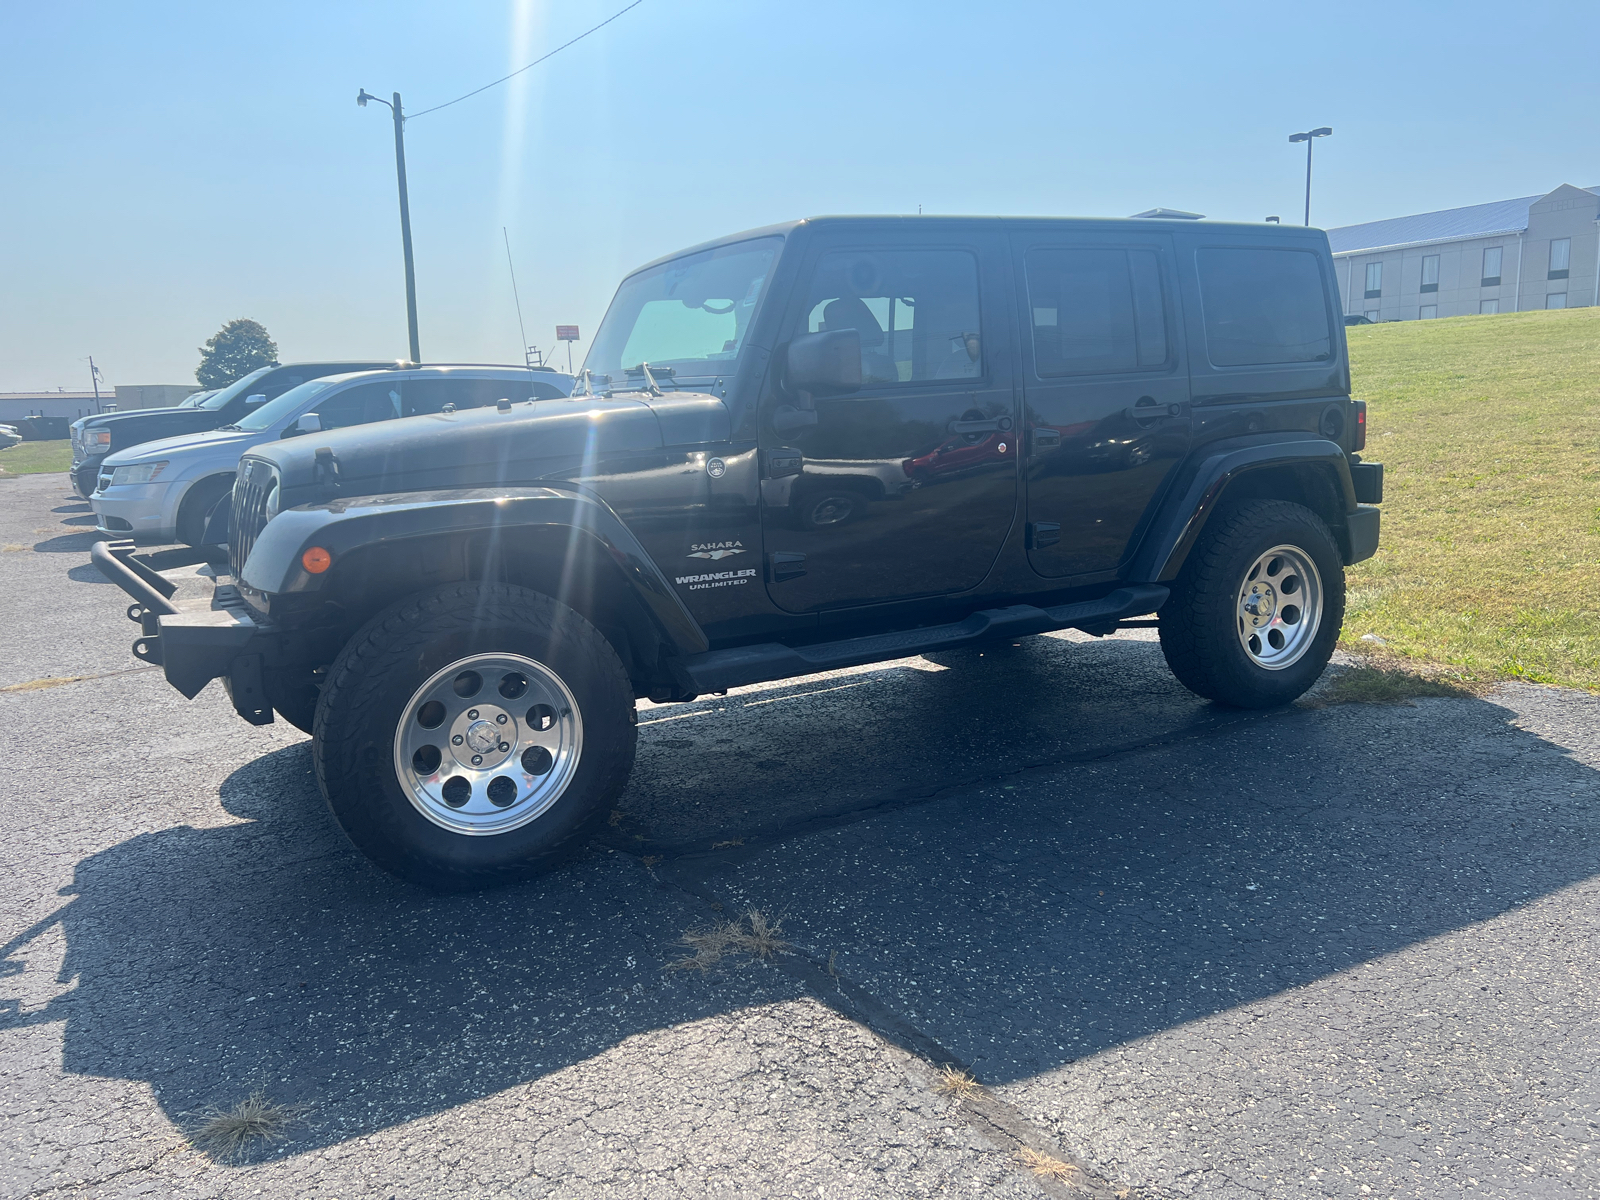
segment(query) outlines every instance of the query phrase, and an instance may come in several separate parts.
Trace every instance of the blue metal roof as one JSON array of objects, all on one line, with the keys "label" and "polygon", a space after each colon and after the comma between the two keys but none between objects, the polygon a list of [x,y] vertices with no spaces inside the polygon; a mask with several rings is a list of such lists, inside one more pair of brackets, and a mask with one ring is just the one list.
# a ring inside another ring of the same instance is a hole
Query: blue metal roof
[{"label": "blue metal roof", "polygon": [[[1528,227],[1529,207],[1546,194],[1388,219],[1326,230],[1333,253],[1342,253],[1449,239],[1521,232]],[[1591,192],[1600,195],[1600,188],[1586,188]]]}]

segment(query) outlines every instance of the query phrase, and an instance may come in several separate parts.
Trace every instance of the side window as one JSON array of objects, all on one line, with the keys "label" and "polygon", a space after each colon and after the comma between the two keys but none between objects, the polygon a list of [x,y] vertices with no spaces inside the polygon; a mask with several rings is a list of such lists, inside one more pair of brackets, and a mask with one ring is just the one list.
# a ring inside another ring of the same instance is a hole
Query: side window
[{"label": "side window", "polygon": [[868,386],[950,379],[980,378],[983,374],[977,262],[973,254],[958,250],[907,250],[903,251],[843,251],[824,254],[813,273],[800,333],[855,329],[860,333],[863,383]]},{"label": "side window", "polygon": [[1316,255],[1308,251],[1272,248],[1218,248],[1197,250],[1197,264],[1209,359],[1215,366],[1245,366],[1328,361],[1332,356],[1332,336],[1321,273]]},{"label": "side window", "polygon": [[1153,250],[1039,248],[1027,252],[1025,263],[1036,372],[1044,378],[1083,374],[1130,371],[1164,367],[1168,361],[1168,342],[1158,256]]},{"label": "side window", "polygon": [[401,386],[398,381],[363,384],[350,388],[316,404],[309,411],[317,412],[322,429],[333,429],[391,419],[401,415]]},{"label": "side window", "polygon": [[566,399],[569,394],[555,385],[538,381],[532,381],[527,388],[530,398],[537,400]]}]

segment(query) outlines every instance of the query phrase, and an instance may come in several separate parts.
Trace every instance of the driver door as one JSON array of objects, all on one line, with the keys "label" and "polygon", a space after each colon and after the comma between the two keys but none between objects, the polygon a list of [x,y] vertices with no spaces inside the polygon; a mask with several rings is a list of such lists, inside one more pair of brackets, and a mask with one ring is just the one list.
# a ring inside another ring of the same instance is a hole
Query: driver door
[{"label": "driver door", "polygon": [[853,328],[860,336],[862,386],[852,394],[812,399],[815,422],[797,429],[777,418],[777,401],[764,410],[760,440],[769,460],[780,450],[786,475],[763,484],[763,527],[769,593],[778,607],[797,613],[954,593],[978,586],[994,563],[1017,509],[1018,489],[1012,366],[1005,320],[1005,243],[996,235],[861,241],[824,238],[808,257],[797,310],[788,314],[789,337]]}]

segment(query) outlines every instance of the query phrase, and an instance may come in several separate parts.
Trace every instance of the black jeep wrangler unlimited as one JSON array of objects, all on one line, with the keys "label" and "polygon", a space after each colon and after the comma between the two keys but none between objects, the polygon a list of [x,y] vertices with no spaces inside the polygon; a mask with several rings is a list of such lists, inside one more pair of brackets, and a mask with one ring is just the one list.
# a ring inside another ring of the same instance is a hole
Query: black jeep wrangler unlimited
[{"label": "black jeep wrangler unlimited", "polygon": [[230,558],[209,601],[175,602],[170,557],[134,555],[131,543],[99,543],[94,561],[134,597],[135,651],[188,697],[219,677],[246,721],[284,719],[312,734],[316,777],[337,820],[358,847],[388,870],[447,887],[512,877],[550,860],[609,810],[634,760],[636,698],[678,702],[732,687],[1073,626],[1097,635],[1154,612],[1168,664],[1187,688],[1226,705],[1283,705],[1323,672],[1343,620],[1345,566],[1375,553],[1382,465],[1362,462],[1365,406],[1352,400],[1338,294],[1326,237],[1318,230],[1184,221],[915,218],[822,218],[738,234],[647,265],[624,279],[595,339],[573,397],[416,417],[257,447],[242,459],[227,520]]}]

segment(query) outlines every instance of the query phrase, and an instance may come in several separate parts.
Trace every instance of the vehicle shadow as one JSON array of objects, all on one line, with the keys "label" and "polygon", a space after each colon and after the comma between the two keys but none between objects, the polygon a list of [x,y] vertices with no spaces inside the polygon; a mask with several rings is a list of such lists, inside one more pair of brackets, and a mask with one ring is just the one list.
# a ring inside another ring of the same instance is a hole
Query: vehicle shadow
[{"label": "vehicle shadow", "polygon": [[111,582],[91,561],[71,568],[66,573],[66,577],[74,582],[94,584],[107,584]]},{"label": "vehicle shadow", "polygon": [[[987,1083],[1023,1078],[1101,1049],[1276,992],[1476,921],[1595,873],[1595,773],[1558,747],[1508,723],[1508,711],[1490,702],[1460,699],[1395,710],[1302,710],[1199,729],[1136,757],[1112,754],[896,808],[734,861],[713,860],[700,878],[717,895],[781,912],[797,945],[822,961],[836,948],[839,972],[977,1068]],[[4,946],[12,978],[29,972],[30,946],[58,924],[67,942],[59,996],[33,1009],[0,1001],[0,1028],[62,1020],[65,1071],[145,1082],[175,1123],[261,1088],[276,1100],[316,1105],[305,1126],[260,1154],[284,1156],[434,1113],[548,1075],[641,1033],[799,994],[801,973],[737,968],[707,977],[667,970],[682,930],[708,917],[703,900],[661,882],[640,860],[597,845],[567,867],[526,885],[477,895],[430,896],[389,878],[360,860],[325,816],[302,742],[241,766],[219,790],[236,823],[145,832],[80,862],[63,909]],[[987,682],[964,670],[920,674],[934,692],[872,702],[885,724],[926,730],[875,750],[871,778],[922,773],[940,735],[961,744],[968,714],[951,696],[982,704],[991,739],[1035,729],[1041,697],[1025,661],[1001,666]],[[859,787],[860,740],[807,761],[803,792],[817,811],[835,811],[837,790]],[[828,747],[847,692],[795,704],[782,719],[795,746]],[[1147,642],[1088,648],[1137,672],[1154,650]],[[657,806],[687,805],[696,793],[656,772]],[[817,998],[856,1014],[819,969]],[[747,771],[740,818],[764,820]]]},{"label": "vehicle shadow", "polygon": [[48,538],[33,545],[32,549],[39,553],[71,553],[87,555],[94,543],[107,536],[92,529],[86,531],[62,534]]}]

